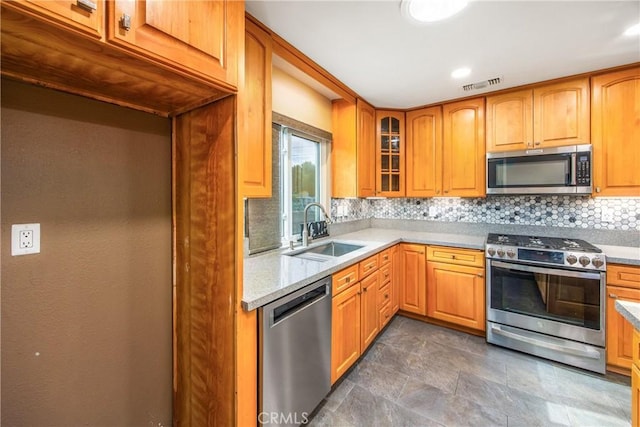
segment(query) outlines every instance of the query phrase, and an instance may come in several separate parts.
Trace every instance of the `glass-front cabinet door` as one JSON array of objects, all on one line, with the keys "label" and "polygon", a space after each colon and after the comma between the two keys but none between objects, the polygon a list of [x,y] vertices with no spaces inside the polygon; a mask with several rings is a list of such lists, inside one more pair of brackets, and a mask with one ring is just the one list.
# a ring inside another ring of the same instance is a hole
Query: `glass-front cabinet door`
[{"label": "glass-front cabinet door", "polygon": [[376,149],[376,195],[386,197],[403,197],[405,194],[404,183],[404,143],[405,145],[404,135],[405,117],[404,112],[377,110],[376,115],[377,127],[376,134],[377,138]]}]

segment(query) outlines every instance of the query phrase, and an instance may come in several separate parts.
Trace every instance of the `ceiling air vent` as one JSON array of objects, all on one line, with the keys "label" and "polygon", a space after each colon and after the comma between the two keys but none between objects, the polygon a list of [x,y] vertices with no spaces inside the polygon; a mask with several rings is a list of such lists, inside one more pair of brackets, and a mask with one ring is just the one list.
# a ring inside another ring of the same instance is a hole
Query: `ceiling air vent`
[{"label": "ceiling air vent", "polygon": [[477,90],[485,88],[489,86],[500,84],[502,80],[501,77],[498,77],[494,78],[478,82],[469,84],[463,86],[464,91]]}]

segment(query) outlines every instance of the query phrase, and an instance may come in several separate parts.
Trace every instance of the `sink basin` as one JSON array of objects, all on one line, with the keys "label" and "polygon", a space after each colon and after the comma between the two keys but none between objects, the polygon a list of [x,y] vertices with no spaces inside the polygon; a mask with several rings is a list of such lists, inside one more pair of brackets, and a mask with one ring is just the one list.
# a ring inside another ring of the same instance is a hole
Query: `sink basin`
[{"label": "sink basin", "polygon": [[364,247],[364,245],[360,245],[333,241],[324,244],[311,246],[307,248],[299,249],[286,254],[286,255],[320,262],[325,262],[334,257],[339,257]]},{"label": "sink basin", "polygon": [[337,257],[341,256],[362,248],[363,246],[351,244],[336,242],[330,242],[320,246],[310,248],[306,250],[305,253],[312,253]]}]

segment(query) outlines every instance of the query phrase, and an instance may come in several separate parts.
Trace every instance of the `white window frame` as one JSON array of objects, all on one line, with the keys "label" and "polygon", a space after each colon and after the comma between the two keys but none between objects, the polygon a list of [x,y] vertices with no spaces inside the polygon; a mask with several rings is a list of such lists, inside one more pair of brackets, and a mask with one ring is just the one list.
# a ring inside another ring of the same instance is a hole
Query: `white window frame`
[{"label": "white window frame", "polygon": [[281,187],[282,209],[281,216],[282,242],[283,246],[288,246],[290,241],[297,241],[301,240],[301,233],[292,233],[292,202],[291,191],[292,187],[291,164],[291,152],[290,148],[292,135],[318,143],[320,148],[319,159],[319,175],[318,179],[319,191],[319,202],[326,208],[328,213],[330,213],[331,188],[330,175],[330,141],[287,126],[281,126],[280,146],[281,166]]}]

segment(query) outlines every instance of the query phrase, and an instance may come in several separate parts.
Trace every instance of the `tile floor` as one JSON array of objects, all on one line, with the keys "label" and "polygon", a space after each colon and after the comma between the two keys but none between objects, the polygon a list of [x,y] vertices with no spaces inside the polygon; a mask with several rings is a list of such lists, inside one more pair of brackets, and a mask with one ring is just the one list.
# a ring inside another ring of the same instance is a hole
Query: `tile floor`
[{"label": "tile floor", "polygon": [[483,426],[630,426],[630,378],[614,374],[603,376],[488,344],[481,338],[406,318],[397,316],[375,342],[364,357],[346,376],[324,401],[309,424],[313,426]]}]

